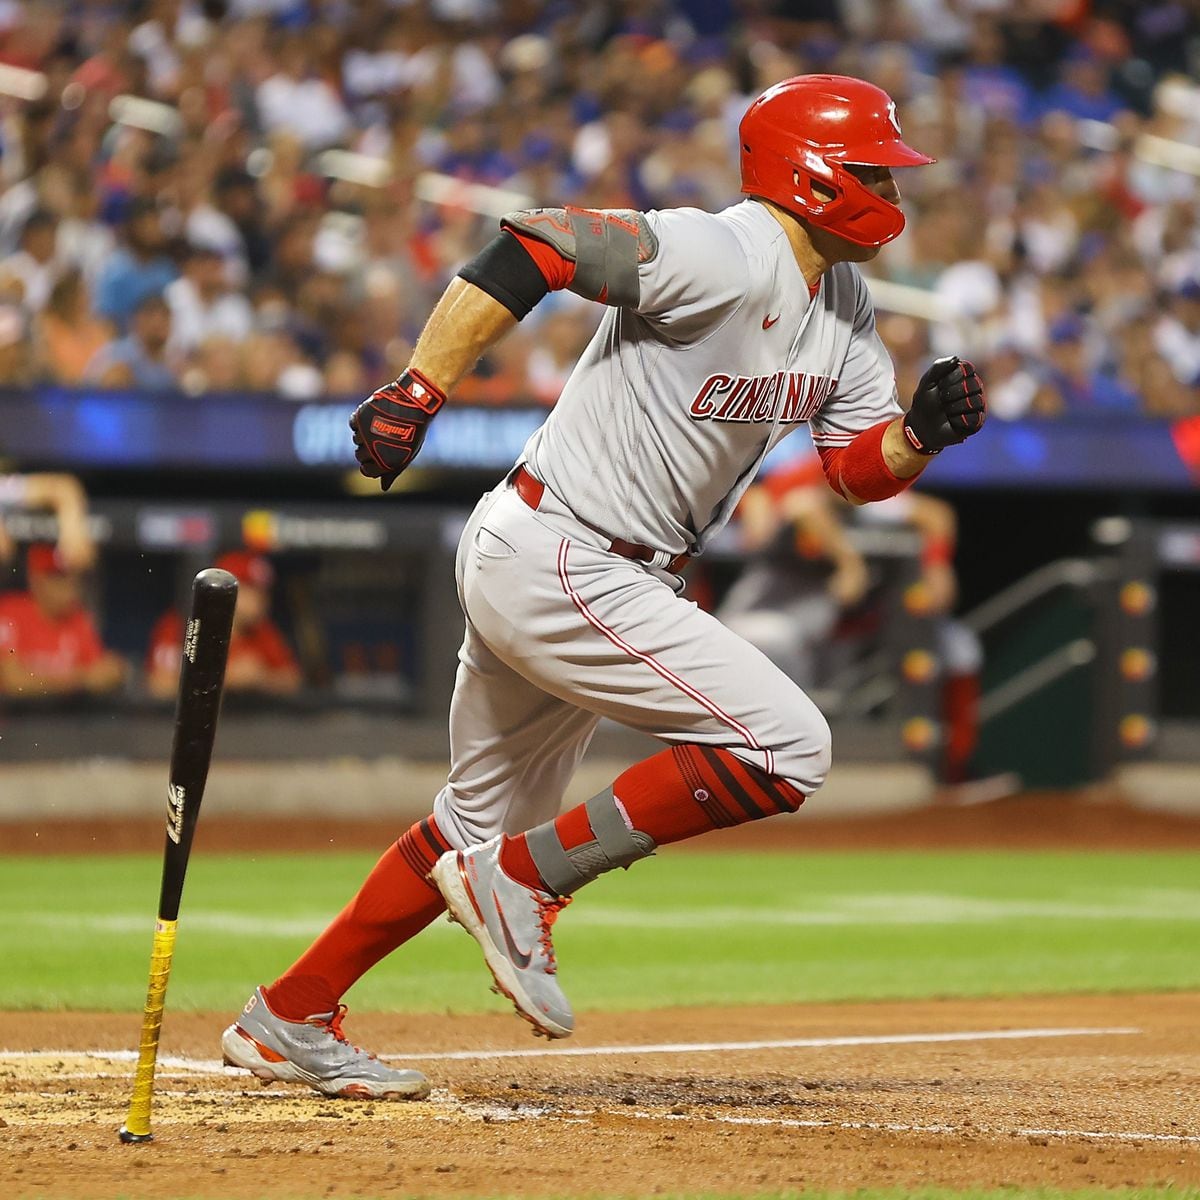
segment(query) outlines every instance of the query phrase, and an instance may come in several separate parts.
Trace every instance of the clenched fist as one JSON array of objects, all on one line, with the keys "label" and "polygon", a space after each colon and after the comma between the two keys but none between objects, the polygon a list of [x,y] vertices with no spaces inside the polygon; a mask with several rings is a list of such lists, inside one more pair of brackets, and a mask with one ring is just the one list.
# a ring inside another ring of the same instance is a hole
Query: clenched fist
[{"label": "clenched fist", "polygon": [[362,475],[380,479],[382,490],[386,492],[419,451],[430,423],[445,401],[445,393],[418,371],[410,369],[401,374],[395,381],[377,390],[359,405],[350,420],[357,459]]},{"label": "clenched fist", "polygon": [[949,445],[960,443],[981,429],[986,419],[986,400],[982,381],[971,362],[952,356],[937,359],[925,372],[917,386],[910,409],[903,421],[904,436],[920,454],[933,455]]}]

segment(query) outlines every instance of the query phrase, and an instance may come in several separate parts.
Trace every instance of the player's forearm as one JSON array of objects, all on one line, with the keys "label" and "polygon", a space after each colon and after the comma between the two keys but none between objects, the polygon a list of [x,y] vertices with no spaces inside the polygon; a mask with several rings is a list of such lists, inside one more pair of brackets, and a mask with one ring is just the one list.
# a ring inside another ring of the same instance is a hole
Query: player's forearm
[{"label": "player's forearm", "polygon": [[450,284],[434,309],[418,341],[409,365],[447,393],[469,372],[482,354],[517,324],[516,319],[509,310],[481,289],[457,276]]}]

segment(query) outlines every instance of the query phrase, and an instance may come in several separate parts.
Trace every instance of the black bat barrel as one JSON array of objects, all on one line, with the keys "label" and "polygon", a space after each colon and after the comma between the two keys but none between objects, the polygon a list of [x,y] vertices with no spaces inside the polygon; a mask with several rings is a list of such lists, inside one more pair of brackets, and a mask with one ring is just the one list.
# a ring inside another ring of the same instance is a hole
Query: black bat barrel
[{"label": "black bat barrel", "polygon": [[168,784],[167,835],[159,910],[160,919],[176,921],[195,827],[198,818],[214,744],[238,587],[235,577],[228,572],[211,567],[198,573],[193,584],[191,609],[184,633],[182,662]]}]

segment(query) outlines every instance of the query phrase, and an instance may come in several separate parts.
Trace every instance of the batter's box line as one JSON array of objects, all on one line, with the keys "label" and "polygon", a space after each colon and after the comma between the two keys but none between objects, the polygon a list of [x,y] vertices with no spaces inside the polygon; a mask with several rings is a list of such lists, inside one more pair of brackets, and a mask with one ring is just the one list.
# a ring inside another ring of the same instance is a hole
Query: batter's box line
[{"label": "batter's box line", "polygon": [[[623,1056],[657,1054],[661,1055],[896,1045],[922,1045],[1057,1038],[1141,1035],[1144,1031],[1135,1027],[1075,1027],[1067,1028],[1040,1028],[881,1035],[862,1035],[745,1041],[544,1047],[529,1049],[490,1049],[414,1053],[403,1050],[378,1051],[378,1057],[415,1062],[527,1059],[552,1057]],[[10,1051],[0,1050],[0,1064],[7,1060],[29,1060],[87,1058],[111,1063],[136,1061],[138,1052],[129,1050],[109,1051]],[[230,1075],[238,1073],[235,1068],[226,1068],[220,1059],[206,1060],[166,1055],[158,1060],[163,1069],[202,1074]]]}]

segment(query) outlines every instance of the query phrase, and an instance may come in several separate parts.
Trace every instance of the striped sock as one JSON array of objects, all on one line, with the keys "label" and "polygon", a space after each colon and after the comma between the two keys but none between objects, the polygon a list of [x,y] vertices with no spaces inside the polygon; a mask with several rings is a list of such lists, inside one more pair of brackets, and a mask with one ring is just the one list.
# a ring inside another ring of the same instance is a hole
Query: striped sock
[{"label": "striped sock", "polygon": [[[717,828],[729,827],[782,812],[795,812],[806,797],[790,783],[742,761],[727,750],[692,744],[671,747],[631,767],[613,783],[612,796],[628,828],[646,836],[656,846],[682,841]],[[528,886],[552,891],[539,871],[526,834],[505,838],[500,860],[505,873]],[[569,855],[597,838],[583,804],[558,817],[552,824],[559,845]],[[587,804],[603,803],[599,796]]]},{"label": "striped sock", "polygon": [[439,893],[425,877],[440,855],[451,848],[438,829],[432,816],[413,825],[379,860],[352,900],[307,950],[283,975],[263,991],[273,1012],[287,1020],[303,1020],[309,1016],[334,1010],[346,990],[368,969],[428,925],[446,907]]}]

